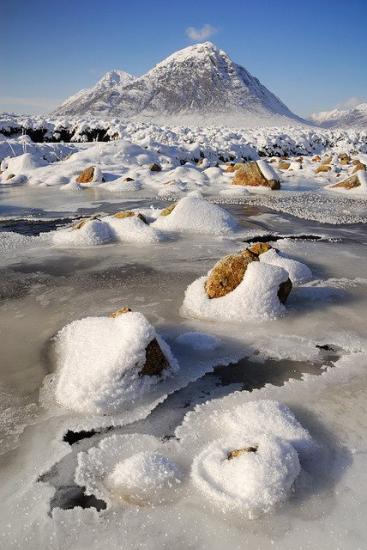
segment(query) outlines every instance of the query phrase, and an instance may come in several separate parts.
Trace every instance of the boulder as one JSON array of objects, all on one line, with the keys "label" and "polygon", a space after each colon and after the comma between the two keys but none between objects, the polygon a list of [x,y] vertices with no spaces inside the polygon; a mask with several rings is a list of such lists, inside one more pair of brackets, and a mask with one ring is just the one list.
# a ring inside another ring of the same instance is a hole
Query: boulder
[{"label": "boulder", "polygon": [[[77,184],[78,183],[90,183],[94,181],[95,179],[96,173],[96,169],[94,166],[90,166],[82,171],[76,179]],[[106,180],[102,177],[101,180],[103,182]]]},{"label": "boulder", "polygon": [[149,166],[150,171],[155,172],[160,172],[162,169],[160,165],[156,163],[154,163],[150,165],[150,168]]},{"label": "boulder", "polygon": [[254,254],[247,250],[246,250],[238,254],[228,255],[217,262],[211,271],[205,283],[205,290],[209,298],[218,298],[226,295],[237,287],[242,281],[248,265],[253,261],[258,261],[258,257]]},{"label": "boulder", "polygon": [[361,185],[358,175],[359,174],[355,174],[348,178],[331,186],[331,188],[340,188],[348,190],[358,187]]},{"label": "boulder", "polygon": [[320,164],[314,171],[315,174],[321,173],[325,173],[331,171],[331,166],[328,164]]},{"label": "boulder", "polygon": [[120,316],[121,315],[132,311],[129,307],[125,306],[121,308],[120,308],[112,313],[111,312],[110,317],[115,318]]},{"label": "boulder", "polygon": [[351,162],[351,158],[348,154],[344,153],[340,153],[338,156],[338,161],[339,159],[340,164],[344,165],[349,164],[350,160]]},{"label": "boulder", "polygon": [[319,162],[321,161],[321,157],[318,155],[315,156],[311,159],[313,163],[314,162]]},{"label": "boulder", "polygon": [[354,174],[361,170],[364,171],[366,171],[366,165],[363,163],[359,161],[357,162],[359,163],[354,163],[354,170],[353,168],[352,174]]},{"label": "boulder", "polygon": [[327,165],[331,163],[332,161],[332,156],[330,155],[325,155],[321,161],[322,166],[323,165]]},{"label": "boulder", "polygon": [[227,166],[225,170],[225,172],[227,172],[232,173],[236,171],[235,165],[236,164],[232,163],[228,165]]},{"label": "boulder", "polygon": [[273,248],[269,243],[258,242],[253,244],[246,250],[248,250],[253,254],[257,256],[261,255],[261,254],[266,252]]},{"label": "boulder", "polygon": [[268,187],[273,190],[276,190],[280,189],[280,181],[273,169],[268,164],[266,167],[268,172],[264,174],[266,171],[262,161],[260,167],[258,162],[252,161],[245,163],[236,171],[232,181],[233,185],[256,186],[263,186]]},{"label": "boulder", "polygon": [[132,211],[121,211],[114,214],[113,217],[119,219],[123,219],[131,217],[136,217],[138,218],[146,224],[147,224],[147,221],[145,217],[141,213],[137,213]]},{"label": "boulder", "polygon": [[122,181],[126,182],[130,182],[134,181],[134,179],[130,177],[127,177]]},{"label": "boulder", "polygon": [[166,357],[163,353],[161,348],[156,338],[154,338],[148,345],[146,348],[146,359],[145,363],[143,367],[138,374],[141,376],[156,376],[161,374],[163,370],[168,369],[170,365]]},{"label": "boulder", "polygon": [[168,216],[173,211],[176,206],[176,203],[173,203],[167,207],[160,212],[160,216]]},{"label": "boulder", "polygon": [[280,283],[277,295],[281,303],[284,304],[286,301],[292,289],[292,283],[290,279],[289,278],[284,282]]},{"label": "boulder", "polygon": [[290,166],[290,162],[282,160],[280,160],[278,164],[278,169],[284,170],[288,170]]}]

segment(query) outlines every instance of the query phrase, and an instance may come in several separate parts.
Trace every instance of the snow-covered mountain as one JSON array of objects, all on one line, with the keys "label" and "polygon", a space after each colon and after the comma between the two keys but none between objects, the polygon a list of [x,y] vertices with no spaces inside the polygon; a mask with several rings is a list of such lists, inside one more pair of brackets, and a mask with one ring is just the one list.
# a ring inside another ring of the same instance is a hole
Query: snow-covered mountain
[{"label": "snow-covered mountain", "polygon": [[84,89],[71,96],[62,103],[57,109],[57,114],[73,114],[81,112],[93,111],[94,113],[101,112],[105,112],[111,104],[111,100],[116,94],[119,95],[125,86],[135,80],[135,77],[128,73],[121,70],[113,70],[108,72],[92,87]]},{"label": "snow-covered mountain", "polygon": [[310,119],[317,124],[325,128],[367,128],[367,103],[362,103],[354,107],[346,110],[336,109],[313,114],[311,115]]},{"label": "snow-covered mountain", "polygon": [[80,92],[62,104],[53,114],[60,115],[92,115],[101,114],[120,118],[131,121],[150,121],[162,125],[192,125],[209,126],[213,125],[236,126],[262,126],[296,124],[295,122],[305,122],[294,114],[256,78],[242,67],[233,62],[227,54],[209,42],[205,42],[185,48],[168,57],[144,75],[136,79],[130,78],[127,82],[109,85],[108,81],[101,86],[103,79],[94,88]]}]

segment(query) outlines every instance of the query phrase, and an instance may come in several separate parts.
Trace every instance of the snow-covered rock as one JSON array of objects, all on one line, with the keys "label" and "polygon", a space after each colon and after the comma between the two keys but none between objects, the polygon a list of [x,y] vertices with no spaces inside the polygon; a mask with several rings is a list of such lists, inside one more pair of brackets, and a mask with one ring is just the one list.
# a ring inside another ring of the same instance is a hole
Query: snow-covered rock
[{"label": "snow-covered rock", "polygon": [[224,296],[216,298],[209,298],[205,289],[207,276],[202,277],[193,282],[186,290],[181,312],[184,316],[219,321],[227,321],[242,322],[248,319],[272,319],[284,314],[286,310],[278,295],[280,284],[288,282],[288,273],[283,268],[255,261],[248,265],[242,281],[235,289]]},{"label": "snow-covered rock", "polygon": [[234,217],[225,210],[218,206],[198,197],[188,196],[178,201],[172,211],[167,215],[160,215],[152,225],[155,228],[168,231],[182,231],[217,235],[228,234],[237,229],[237,222]]},{"label": "snow-covered rock", "polygon": [[162,234],[153,227],[143,221],[137,216],[126,217],[121,219],[113,216],[106,216],[102,220],[108,224],[116,240],[124,242],[139,243],[146,244],[159,242],[163,238]]},{"label": "snow-covered rock", "polygon": [[115,239],[114,233],[109,224],[104,221],[97,219],[93,219],[91,220],[87,220],[82,224],[78,224],[74,227],[62,228],[57,230],[52,233],[52,240],[55,245],[62,247],[84,247],[101,245],[111,242]]},{"label": "snow-covered rock", "polygon": [[153,327],[142,314],[135,312],[128,312],[114,317],[89,317],[70,323],[59,332],[56,339],[57,364],[56,401],[65,407],[82,413],[107,414],[117,414],[126,401],[132,401],[147,391],[161,380],[171,375],[177,370],[178,366],[168,346],[156,333]]},{"label": "snow-covered rock", "polygon": [[286,500],[300,471],[300,466],[297,453],[293,446],[286,441],[266,434],[258,434],[253,436],[231,437],[217,440],[208,445],[194,460],[192,468],[192,477],[195,484],[203,494],[206,503],[214,505],[226,512],[236,511],[250,518],[256,517],[260,514],[267,512],[278,503]]}]

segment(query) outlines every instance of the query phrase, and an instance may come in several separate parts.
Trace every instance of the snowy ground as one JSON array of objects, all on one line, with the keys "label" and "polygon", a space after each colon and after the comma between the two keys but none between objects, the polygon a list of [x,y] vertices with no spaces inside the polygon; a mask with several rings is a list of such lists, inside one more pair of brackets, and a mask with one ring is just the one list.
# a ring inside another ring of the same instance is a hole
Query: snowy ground
[{"label": "snowy ground", "polygon": [[[330,191],[326,186],[350,174],[352,167],[339,164],[335,150],[332,171],[315,176],[311,157],[304,159],[302,171],[292,158],[292,170],[281,171],[282,190],[273,192],[250,189],[232,194],[231,176],[222,166],[181,165],[175,156],[118,142],[81,146],[69,159],[25,168],[14,177],[27,177],[16,185],[4,182],[0,187],[1,300],[0,304],[1,370],[0,542],[3,548],[142,548],[213,549],[247,548],[316,549],[363,549],[366,544],[366,386],[367,332],[365,322],[367,307],[366,194]],[[103,317],[125,305],[142,313],[166,341],[180,366],[178,372],[114,415],[81,414],[57,405],[47,385],[40,388],[55,370],[54,337],[67,324],[85,317]],[[310,281],[296,283],[281,315],[275,319],[246,317],[239,322],[224,320],[217,316],[205,320],[181,315],[186,288],[208,272],[220,257],[240,250],[258,238],[271,241],[282,253],[307,265],[313,273]],[[111,215],[126,209],[142,212],[157,239],[137,238],[148,228],[118,219],[120,231],[103,244],[75,239],[69,225],[95,213],[108,226]],[[247,456],[233,459],[227,478],[217,460],[227,449],[258,445],[258,462]],[[98,160],[106,180],[81,189],[71,184],[80,171]],[[162,222],[159,212],[169,204],[161,192],[167,179],[177,179],[172,196],[188,198]],[[265,399],[287,404],[301,426],[282,409],[262,407]],[[128,175],[140,184],[123,191],[115,181]],[[197,190],[226,210],[222,214],[198,197]],[[151,173],[147,166],[156,161],[162,165],[162,172]],[[365,162],[367,156],[360,151],[351,155]]]}]

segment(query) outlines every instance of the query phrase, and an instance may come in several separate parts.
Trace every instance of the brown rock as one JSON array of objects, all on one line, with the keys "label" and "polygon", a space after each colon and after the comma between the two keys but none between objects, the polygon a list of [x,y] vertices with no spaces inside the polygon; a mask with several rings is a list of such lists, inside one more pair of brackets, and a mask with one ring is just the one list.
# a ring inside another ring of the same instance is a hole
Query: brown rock
[{"label": "brown rock", "polygon": [[269,243],[258,242],[253,244],[246,250],[248,250],[252,253],[258,256],[264,253],[273,248]]},{"label": "brown rock", "polygon": [[150,168],[150,171],[155,172],[160,172],[162,169],[160,165],[156,163],[152,163],[154,164],[151,164],[149,168]]},{"label": "brown rock", "polygon": [[343,188],[349,190],[360,186],[360,182],[357,174],[355,174],[345,180],[344,180],[333,185],[332,186],[331,188]]},{"label": "brown rock", "polygon": [[280,181],[276,179],[267,180],[261,171],[256,161],[249,161],[251,162],[244,163],[235,173],[232,183],[235,185],[262,186],[268,187],[273,190],[277,190],[280,189]]},{"label": "brown rock", "polygon": [[160,216],[168,216],[173,211],[176,206],[176,203],[172,203],[172,204],[161,211]]},{"label": "brown rock", "polygon": [[125,314],[132,311],[129,307],[125,306],[121,308],[120,308],[112,313],[110,315],[111,318],[116,318],[123,314]]},{"label": "brown rock", "polygon": [[286,281],[281,283],[279,287],[277,295],[281,303],[284,304],[286,301],[292,289],[292,284],[290,279],[288,278]]},{"label": "brown rock", "polygon": [[304,161],[303,157],[300,157],[296,159],[296,162],[303,163],[303,159]]},{"label": "brown rock", "polygon": [[126,177],[123,181],[125,182],[129,182],[134,181],[134,179],[130,177]]},{"label": "brown rock", "polygon": [[338,157],[340,164],[344,165],[349,164],[350,160],[351,162],[351,158],[348,154],[344,153],[342,153],[338,155]]},{"label": "brown rock", "polygon": [[253,453],[257,452],[258,448],[257,444],[256,446],[251,446],[233,450],[228,452],[227,455],[227,460],[231,460],[240,456],[243,454],[248,453]]},{"label": "brown rock", "polygon": [[122,211],[115,213],[114,216],[112,216],[118,219],[123,219],[131,217],[136,217],[138,218],[146,224],[147,224],[147,220],[146,220],[145,216],[140,213],[138,213],[131,211]]},{"label": "brown rock", "polygon": [[361,170],[364,171],[366,171],[366,165],[364,163],[360,162],[354,164],[354,168],[352,172],[352,174],[354,174]]},{"label": "brown rock", "polygon": [[280,160],[278,164],[278,169],[284,170],[288,170],[290,166],[290,162],[285,161],[281,160]]},{"label": "brown rock", "polygon": [[81,220],[72,226],[72,229],[77,230],[81,229],[89,220],[89,218],[86,218]]},{"label": "brown rock", "polygon": [[225,172],[229,172],[232,173],[236,171],[235,164],[232,163],[226,167]]},{"label": "brown rock", "polygon": [[[92,182],[94,175],[95,168],[96,167],[92,166],[83,170],[79,175],[76,180],[77,183],[88,183]],[[104,181],[104,178],[102,178],[102,181]]]},{"label": "brown rock", "polygon": [[315,174],[321,173],[328,172],[331,170],[331,166],[327,164],[321,164],[314,170]]},{"label": "brown rock", "polygon": [[319,162],[321,161],[321,157],[318,155],[317,155],[312,158],[312,162]]},{"label": "brown rock", "polygon": [[248,265],[253,261],[258,261],[258,257],[247,249],[240,254],[230,255],[223,258],[217,262],[211,271],[205,283],[205,291],[210,299],[224,296],[235,289],[242,281]]},{"label": "brown rock", "polygon": [[144,376],[152,376],[161,375],[162,371],[166,369],[170,366],[168,361],[163,353],[159,344],[155,337],[148,345],[146,349],[146,361],[139,375]]},{"label": "brown rock", "polygon": [[359,164],[361,161],[358,159],[354,159],[350,162],[354,165]]},{"label": "brown rock", "polygon": [[16,176],[14,175],[16,174],[11,173],[6,177],[6,181],[8,181]]},{"label": "brown rock", "polygon": [[321,162],[322,165],[327,165],[331,163],[332,161],[332,157],[331,155],[327,155],[325,156],[324,156]]}]

